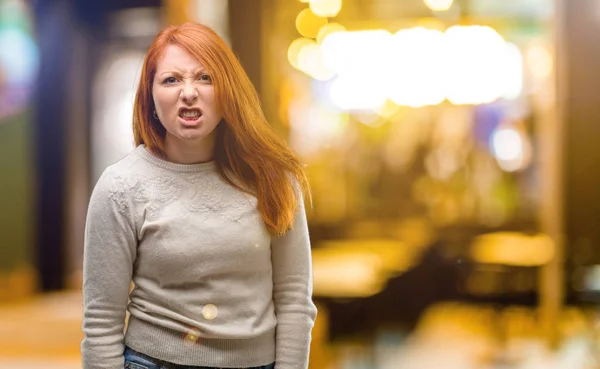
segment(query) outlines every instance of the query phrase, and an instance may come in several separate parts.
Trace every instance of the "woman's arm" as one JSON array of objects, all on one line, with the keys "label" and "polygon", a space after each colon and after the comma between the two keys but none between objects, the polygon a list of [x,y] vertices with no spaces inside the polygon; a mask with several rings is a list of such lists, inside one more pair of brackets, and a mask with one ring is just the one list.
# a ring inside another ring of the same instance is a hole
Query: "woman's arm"
[{"label": "woman's arm", "polygon": [[308,360],[311,337],[311,331],[318,311],[312,301],[312,270],[310,242],[306,216],[301,192],[298,188],[299,206],[292,229],[282,236],[272,239],[273,295],[277,320],[276,341],[276,369],[306,369],[308,365]]},{"label": "woman's arm", "polygon": [[136,255],[137,240],[131,206],[122,182],[113,175],[105,171],[94,188],[89,204],[86,225],[84,245],[83,290],[83,328],[84,338],[81,344],[81,348],[83,369],[122,369],[124,364],[123,345],[125,319],[133,267]]}]

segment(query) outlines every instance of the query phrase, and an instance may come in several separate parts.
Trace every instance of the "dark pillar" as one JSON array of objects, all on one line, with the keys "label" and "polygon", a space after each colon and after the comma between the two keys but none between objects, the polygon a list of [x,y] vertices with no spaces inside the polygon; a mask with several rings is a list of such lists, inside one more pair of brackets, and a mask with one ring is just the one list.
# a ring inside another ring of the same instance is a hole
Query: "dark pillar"
[{"label": "dark pillar", "polygon": [[262,10],[261,5],[261,0],[229,0],[229,17],[231,46],[233,50],[238,57],[250,79],[262,98],[262,76],[261,72],[262,48],[261,14]]},{"label": "dark pillar", "polygon": [[563,107],[565,140],[565,212],[567,241],[566,261],[571,266],[600,264],[600,96],[598,89],[600,82],[600,4],[596,0],[560,0],[562,12],[559,16],[560,27],[558,36],[559,42],[558,56],[559,60],[559,82],[563,81],[561,92],[559,83],[559,97]]},{"label": "dark pillar", "polygon": [[64,288],[65,255],[63,245],[63,226],[65,222],[65,167],[66,125],[67,113],[66,101],[70,62],[70,30],[72,22],[68,1],[37,1],[35,10],[37,35],[40,48],[40,69],[37,83],[36,110],[34,123],[36,174],[35,180],[36,186],[36,265],[39,275],[39,288],[44,292]]}]

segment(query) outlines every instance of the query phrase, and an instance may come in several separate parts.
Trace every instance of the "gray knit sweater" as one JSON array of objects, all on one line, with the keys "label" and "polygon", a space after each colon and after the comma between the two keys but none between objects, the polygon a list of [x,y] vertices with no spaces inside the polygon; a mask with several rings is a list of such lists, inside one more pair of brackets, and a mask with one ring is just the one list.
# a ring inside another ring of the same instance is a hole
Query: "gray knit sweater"
[{"label": "gray knit sweater", "polygon": [[[105,170],[95,187],[89,204],[85,237],[83,293],[84,297],[83,340],[81,346],[84,369],[108,368],[120,369],[124,367],[123,345],[161,360],[187,365],[232,368],[260,366],[276,361],[276,369],[307,369],[311,330],[317,313],[312,300],[312,276],[309,237],[304,206],[300,206],[292,230],[280,237],[270,237],[256,206],[256,198],[239,191],[221,179],[214,162],[184,165],[164,161],[150,154],[142,145],[125,158]],[[126,310],[131,314],[124,334]]]}]

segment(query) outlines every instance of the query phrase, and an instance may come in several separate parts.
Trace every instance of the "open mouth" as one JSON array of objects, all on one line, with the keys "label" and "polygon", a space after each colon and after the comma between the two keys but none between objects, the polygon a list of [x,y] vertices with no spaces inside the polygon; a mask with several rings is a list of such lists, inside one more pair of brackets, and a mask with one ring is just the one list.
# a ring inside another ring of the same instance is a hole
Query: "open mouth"
[{"label": "open mouth", "polygon": [[179,111],[179,117],[187,121],[194,121],[198,119],[202,116],[202,111],[199,109],[195,108],[189,109],[185,108],[181,108]]}]

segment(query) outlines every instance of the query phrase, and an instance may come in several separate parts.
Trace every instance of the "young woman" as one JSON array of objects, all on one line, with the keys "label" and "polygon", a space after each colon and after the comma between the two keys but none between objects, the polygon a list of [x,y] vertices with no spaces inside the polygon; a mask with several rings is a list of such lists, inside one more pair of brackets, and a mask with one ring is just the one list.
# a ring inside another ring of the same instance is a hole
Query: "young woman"
[{"label": "young woman", "polygon": [[[166,28],[154,40],[145,59],[134,107],[133,128],[137,148],[123,159],[107,168],[95,186],[89,205],[85,238],[83,294],[84,298],[83,342],[81,346],[84,369],[109,368],[254,368],[307,369],[311,330],[317,313],[312,300],[312,277],[309,236],[302,193],[309,188],[302,164],[270,128],[263,115],[257,93],[231,50],[213,31],[202,25],[188,23]],[[131,313],[124,333],[126,310]]]}]

